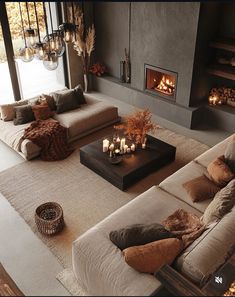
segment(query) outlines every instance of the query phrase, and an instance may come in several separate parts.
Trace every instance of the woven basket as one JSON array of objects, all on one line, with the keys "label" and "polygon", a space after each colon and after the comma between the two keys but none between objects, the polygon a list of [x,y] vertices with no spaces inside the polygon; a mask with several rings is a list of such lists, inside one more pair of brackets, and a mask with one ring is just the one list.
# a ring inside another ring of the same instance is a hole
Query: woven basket
[{"label": "woven basket", "polygon": [[63,211],[61,206],[58,203],[54,202],[48,202],[43,204],[38,207],[37,208],[35,212],[35,222],[39,231],[43,234],[50,235],[51,235],[55,234],[59,232],[63,229],[64,225]]}]

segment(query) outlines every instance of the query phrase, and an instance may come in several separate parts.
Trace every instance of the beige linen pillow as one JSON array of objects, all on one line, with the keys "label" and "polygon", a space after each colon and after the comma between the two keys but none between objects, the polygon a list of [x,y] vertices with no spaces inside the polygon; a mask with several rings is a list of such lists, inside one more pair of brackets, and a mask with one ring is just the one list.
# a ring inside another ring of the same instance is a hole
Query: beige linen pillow
[{"label": "beige linen pillow", "polygon": [[0,111],[1,119],[4,121],[12,121],[14,119],[15,113],[14,107],[17,106],[24,105],[28,103],[28,100],[24,100],[16,102],[10,104],[6,104],[0,105]]},{"label": "beige linen pillow", "polygon": [[207,166],[207,170],[209,175],[214,182],[220,186],[224,186],[231,180],[235,177],[233,173],[225,162],[225,160],[224,156],[221,156],[219,157],[213,161]]},{"label": "beige linen pillow", "polygon": [[178,254],[182,251],[183,247],[182,241],[176,238],[167,238],[169,239],[164,239],[156,241],[143,245],[139,246],[135,246],[124,249],[122,253],[123,253],[126,263],[133,268],[138,271],[144,273],[153,273],[159,270],[163,266],[167,264],[170,266]]},{"label": "beige linen pillow", "polygon": [[201,219],[206,225],[208,225],[213,222],[219,220],[232,209],[235,204],[235,179],[231,180],[228,185],[220,190],[215,196],[214,198],[208,206],[205,211]]}]

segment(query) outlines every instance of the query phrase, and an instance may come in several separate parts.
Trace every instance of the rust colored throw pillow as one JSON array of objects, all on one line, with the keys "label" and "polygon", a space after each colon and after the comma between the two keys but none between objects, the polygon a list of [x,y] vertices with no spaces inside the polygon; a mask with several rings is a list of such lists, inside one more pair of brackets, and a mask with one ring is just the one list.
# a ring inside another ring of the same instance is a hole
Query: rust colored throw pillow
[{"label": "rust colored throw pillow", "polygon": [[224,186],[231,180],[235,177],[235,176],[228,166],[225,162],[225,160],[224,156],[220,156],[220,157],[211,162],[207,167],[207,170],[210,177],[212,181],[213,181],[220,186]]},{"label": "rust colored throw pillow", "polygon": [[45,94],[42,94],[40,97],[40,103],[44,103],[42,102],[46,101],[51,111],[55,111],[56,109],[56,104],[54,99],[53,96]]},{"label": "rust colored throw pillow", "polygon": [[213,198],[215,195],[221,188],[212,181],[209,179],[204,175],[203,175],[186,182],[183,185],[187,192],[190,196],[193,202],[198,202]]},{"label": "rust colored throw pillow", "polygon": [[167,238],[169,239],[164,239],[152,242],[145,245],[130,247],[124,250],[123,249],[123,253],[126,263],[133,268],[138,271],[142,273],[153,273],[159,270],[163,266],[167,264],[171,265],[174,260],[177,256],[183,249],[183,245],[182,241],[176,238]]},{"label": "rust colored throw pillow", "polygon": [[49,107],[47,103],[43,103],[39,105],[36,105],[32,106],[32,109],[36,120],[45,120],[51,117],[52,117],[53,114]]}]

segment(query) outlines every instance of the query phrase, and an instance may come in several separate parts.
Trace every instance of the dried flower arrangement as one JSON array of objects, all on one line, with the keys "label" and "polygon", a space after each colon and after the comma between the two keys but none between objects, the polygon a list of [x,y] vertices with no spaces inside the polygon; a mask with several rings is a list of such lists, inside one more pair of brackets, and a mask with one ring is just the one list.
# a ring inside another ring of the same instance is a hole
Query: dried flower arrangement
[{"label": "dried flower arrangement", "polygon": [[105,65],[99,62],[98,62],[94,64],[93,64],[91,68],[90,67],[90,72],[95,75],[98,76],[100,76],[106,72],[106,68]]},{"label": "dried flower arrangement", "polygon": [[124,134],[130,139],[134,141],[135,141],[136,144],[140,144],[145,143],[146,139],[146,134],[150,132],[153,132],[160,127],[152,122],[151,119],[152,115],[148,109],[146,109],[142,111],[136,110],[132,115],[124,117],[124,124],[122,124],[114,126],[115,129],[120,130],[124,130]]},{"label": "dried flower arrangement", "polygon": [[[95,31],[94,24],[90,27],[88,29],[85,35],[84,21],[84,17],[79,5],[75,5],[74,10],[74,22],[76,26],[75,35],[73,43],[74,44],[74,48],[77,52],[77,55],[81,57],[83,66],[84,75],[88,76],[90,65],[90,60],[91,54],[94,49],[95,39]],[[70,8],[70,13],[71,17],[73,15],[72,8],[71,6]]]}]

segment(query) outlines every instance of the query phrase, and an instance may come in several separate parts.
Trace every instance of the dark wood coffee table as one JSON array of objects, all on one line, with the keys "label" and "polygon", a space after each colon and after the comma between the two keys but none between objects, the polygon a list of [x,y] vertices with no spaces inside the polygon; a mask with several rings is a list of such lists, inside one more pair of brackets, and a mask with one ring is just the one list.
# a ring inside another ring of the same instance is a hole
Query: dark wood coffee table
[{"label": "dark wood coffee table", "polygon": [[[176,149],[177,148],[149,135],[147,137],[147,144],[146,149],[138,148],[134,153],[124,154],[122,162],[120,164],[116,165],[111,164],[109,160],[109,153],[103,153],[102,148],[102,143],[103,139],[98,140],[91,143],[80,148],[80,162],[101,176],[115,186],[122,190],[124,190],[142,178],[143,178],[152,172],[157,170],[175,159]],[[112,134],[106,138],[108,139],[112,139]]]}]

